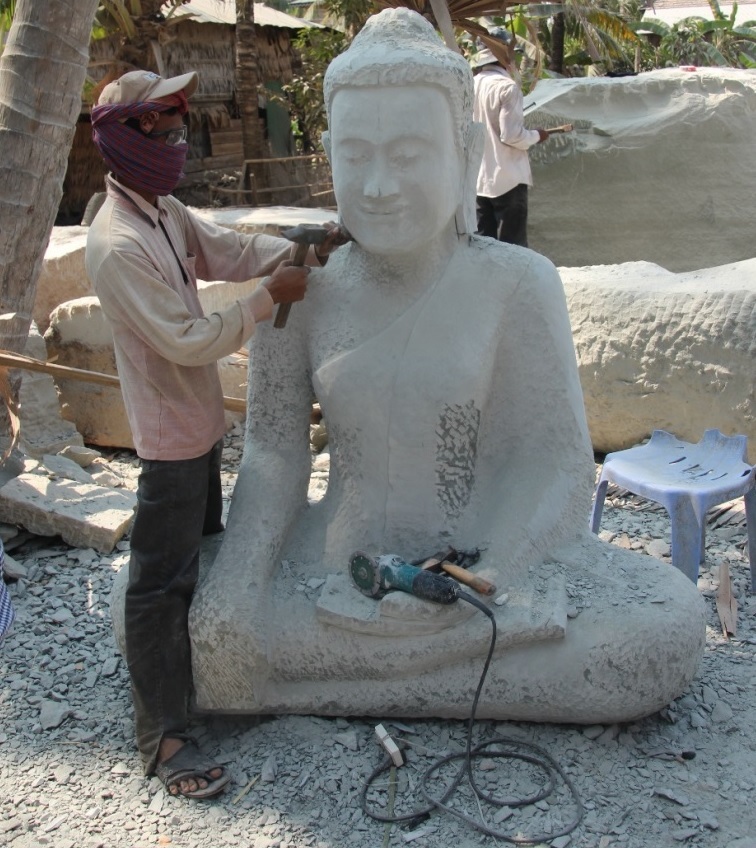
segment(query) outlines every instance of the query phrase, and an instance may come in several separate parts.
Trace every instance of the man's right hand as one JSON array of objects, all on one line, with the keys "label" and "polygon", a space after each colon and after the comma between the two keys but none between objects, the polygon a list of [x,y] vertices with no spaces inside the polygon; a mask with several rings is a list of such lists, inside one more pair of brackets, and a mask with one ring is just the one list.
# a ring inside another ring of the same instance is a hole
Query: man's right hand
[{"label": "man's right hand", "polygon": [[288,259],[280,263],[267,280],[263,284],[268,290],[275,304],[300,301],[304,298],[307,286],[310,269],[308,266],[293,266]]}]

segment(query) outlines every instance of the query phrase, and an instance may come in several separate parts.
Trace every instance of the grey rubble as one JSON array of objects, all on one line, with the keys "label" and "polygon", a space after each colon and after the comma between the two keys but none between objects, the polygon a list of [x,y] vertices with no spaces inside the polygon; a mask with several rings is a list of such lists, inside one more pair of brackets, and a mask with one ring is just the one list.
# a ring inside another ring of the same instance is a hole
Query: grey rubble
[{"label": "grey rubble", "polygon": [[[222,798],[204,804],[169,798],[157,780],[142,777],[135,749],[127,672],[114,644],[108,606],[112,577],[128,558],[127,536],[108,555],[57,540],[32,537],[10,552],[25,574],[9,586],[19,618],[0,651],[0,844],[15,848],[142,848],[165,844],[181,848],[347,848],[473,846],[498,844],[457,819],[434,812],[426,822],[392,826],[385,841],[385,826],[365,816],[359,804],[363,782],[383,757],[373,731],[378,721],[356,717],[333,719],[306,716],[210,717],[191,728],[204,748],[233,770],[234,782]],[[709,618],[707,649],[698,678],[689,692],[658,714],[628,726],[568,726],[483,722],[475,726],[476,739],[501,734],[540,744],[568,771],[586,807],[585,820],[571,836],[552,840],[553,848],[661,848],[686,844],[714,848],[755,848],[756,816],[751,800],[756,784],[756,726],[752,696],[756,682],[756,597],[749,597],[744,518],[736,506],[710,516],[706,561],[698,587],[707,599]],[[408,805],[419,804],[418,782],[423,771],[441,754],[464,749],[467,723],[460,721],[384,722],[393,738],[407,743],[408,764],[397,771],[399,797],[409,789]],[[615,489],[607,500],[601,533],[615,544],[637,548],[668,561],[669,523],[664,511]],[[508,832],[538,830],[569,821],[570,809],[562,793],[519,812],[482,807],[490,825]],[[724,639],[714,607],[719,565],[728,562],[739,605],[739,627],[736,639]],[[505,785],[515,793],[526,791],[530,776],[483,761],[480,777],[495,791]],[[228,435],[224,455],[224,492],[230,495],[241,450],[241,430]],[[133,491],[137,464],[132,454],[119,452],[107,464]],[[316,461],[311,493],[322,493],[327,475],[327,452]],[[590,601],[582,586],[574,589],[575,615]],[[473,816],[477,809],[469,797],[459,796]]]}]

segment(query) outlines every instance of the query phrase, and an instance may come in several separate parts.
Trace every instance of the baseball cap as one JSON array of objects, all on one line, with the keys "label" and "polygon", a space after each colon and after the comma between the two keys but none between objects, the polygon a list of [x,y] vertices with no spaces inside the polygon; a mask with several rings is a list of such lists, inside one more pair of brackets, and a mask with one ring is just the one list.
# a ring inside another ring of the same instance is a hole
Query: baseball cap
[{"label": "baseball cap", "polygon": [[183,91],[187,99],[194,93],[198,85],[198,76],[196,72],[192,72],[174,77],[164,78],[152,72],[143,70],[138,70],[127,73],[104,87],[97,101],[98,105],[135,103],[159,99]]}]

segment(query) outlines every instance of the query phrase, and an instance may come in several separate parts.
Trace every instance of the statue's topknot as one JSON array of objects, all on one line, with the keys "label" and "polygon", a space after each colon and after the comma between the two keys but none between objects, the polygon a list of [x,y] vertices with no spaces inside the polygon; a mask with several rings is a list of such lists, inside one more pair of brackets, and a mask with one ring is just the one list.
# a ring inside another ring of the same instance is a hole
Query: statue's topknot
[{"label": "statue's topknot", "polygon": [[338,89],[357,86],[432,85],[441,89],[449,100],[461,139],[465,138],[467,128],[472,118],[473,83],[471,69],[461,55],[447,48],[430,23],[417,13],[405,8],[391,8],[370,17],[347,50],[332,61],[324,76],[324,97],[330,123],[332,100]]}]

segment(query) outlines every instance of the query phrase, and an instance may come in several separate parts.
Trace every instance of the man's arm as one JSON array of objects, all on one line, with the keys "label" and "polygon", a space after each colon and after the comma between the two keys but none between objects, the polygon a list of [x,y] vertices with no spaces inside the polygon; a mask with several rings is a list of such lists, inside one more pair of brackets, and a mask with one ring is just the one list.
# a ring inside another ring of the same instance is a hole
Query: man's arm
[{"label": "man's arm", "polygon": [[[183,206],[177,206],[177,210],[184,218],[188,250],[195,255],[197,278],[208,281],[222,280],[240,282],[272,273],[279,263],[291,259],[293,243],[283,238],[262,234],[242,234],[197,217]],[[323,244],[309,250],[305,265],[312,267],[324,266],[330,252],[349,239],[334,222],[325,225],[330,231]]]},{"label": "man's arm", "polygon": [[237,301],[225,309],[200,317],[193,315],[181,297],[164,281],[148,258],[136,252],[111,250],[96,269],[92,269],[94,286],[106,315],[112,323],[124,325],[149,346],[169,361],[188,366],[207,364],[237,351],[255,329],[256,324],[271,317],[274,303],[301,301],[305,293],[309,268],[297,268],[280,262],[269,278],[251,294]]},{"label": "man's arm", "polygon": [[499,114],[499,137],[503,144],[522,150],[526,150],[538,143],[545,141],[549,135],[543,130],[539,129],[529,130],[524,125],[522,94],[514,81],[507,80],[500,85]]}]

